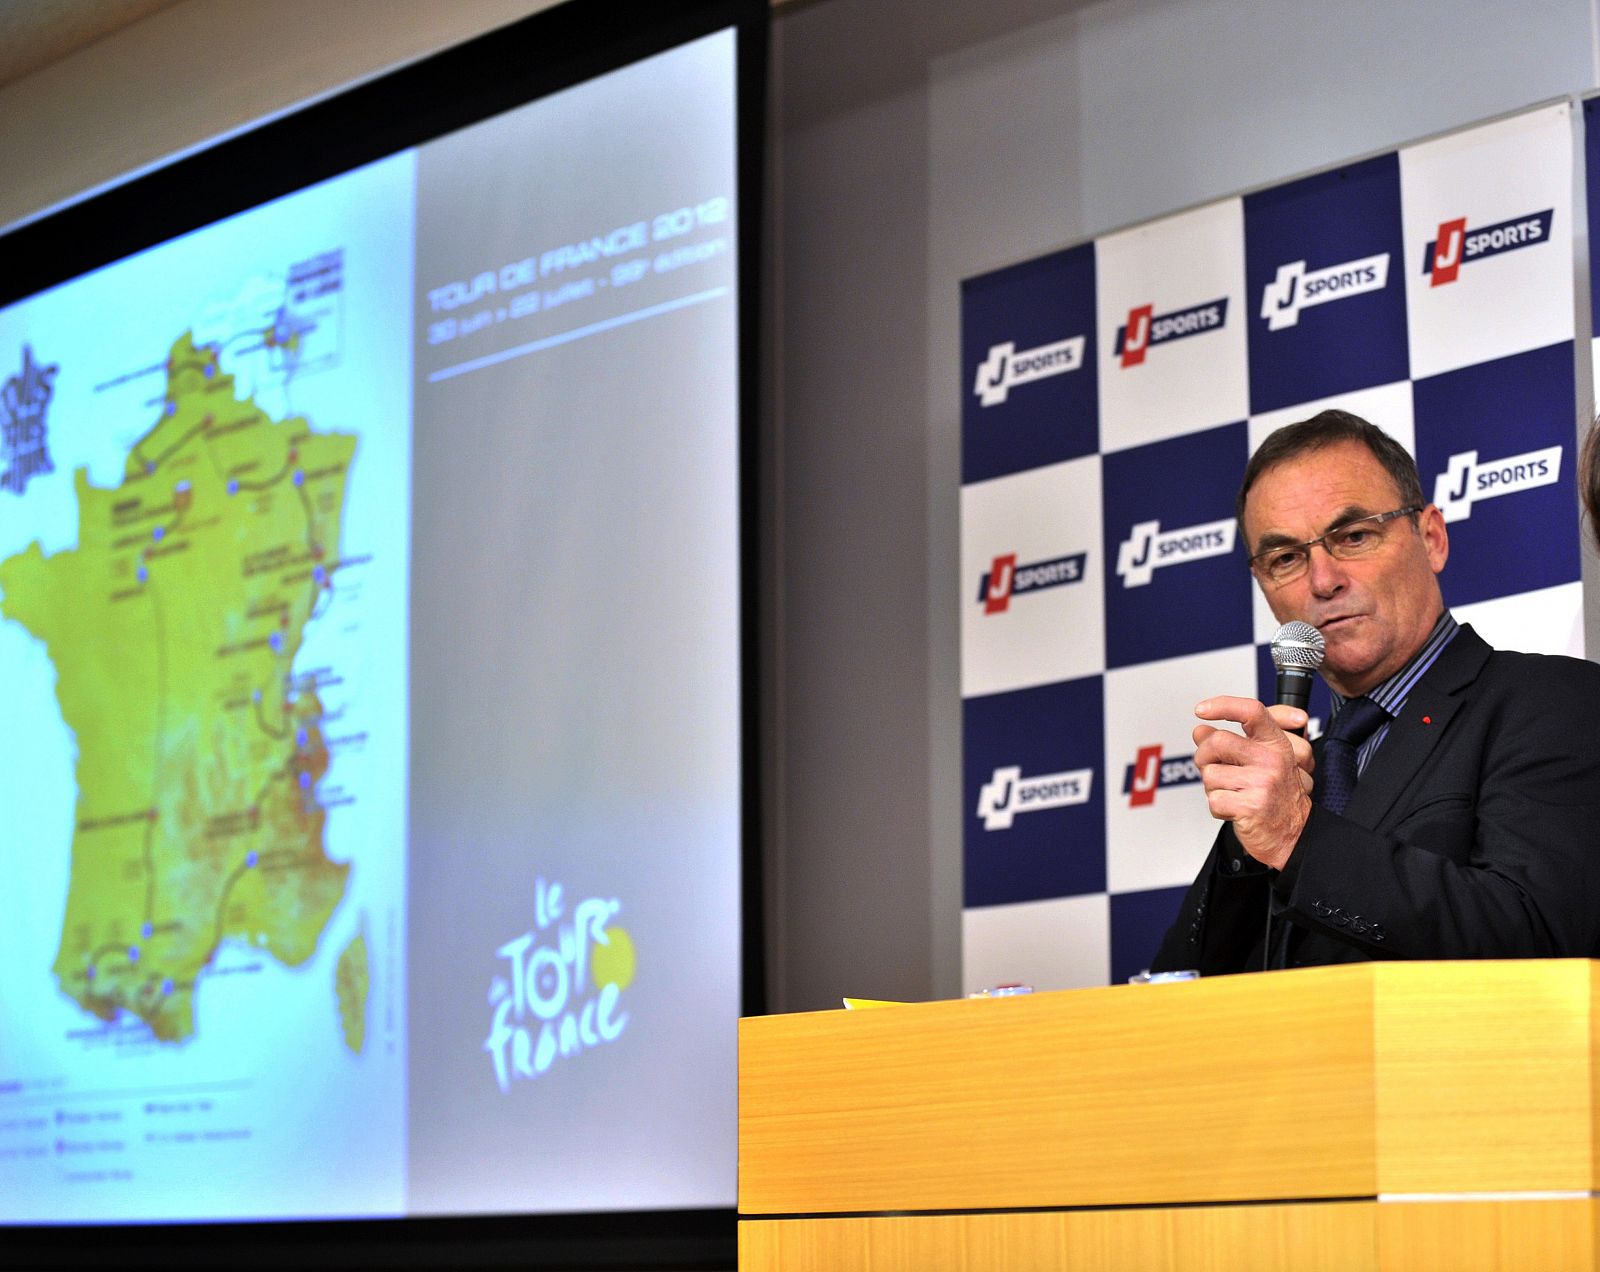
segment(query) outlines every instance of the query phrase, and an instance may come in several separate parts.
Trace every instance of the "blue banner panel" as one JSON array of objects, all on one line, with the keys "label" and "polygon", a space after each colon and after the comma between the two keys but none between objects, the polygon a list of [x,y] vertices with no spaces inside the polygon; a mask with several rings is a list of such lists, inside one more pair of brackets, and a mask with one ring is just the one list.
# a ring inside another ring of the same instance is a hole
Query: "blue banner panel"
[{"label": "blue banner panel", "polygon": [[1580,550],[1574,527],[1577,506],[1574,445],[1575,387],[1571,341],[1416,381],[1413,386],[1416,454],[1425,496],[1441,508],[1449,529],[1451,554],[1441,580],[1447,603],[1461,605],[1577,581],[1580,576]]},{"label": "blue banner panel", "polygon": [[1251,412],[1257,414],[1354,390],[1407,379],[1409,368],[1399,155],[1391,153],[1244,197],[1249,346]]},{"label": "blue banner panel", "polygon": [[965,906],[974,907],[1099,892],[1106,888],[1104,789],[1103,683],[1099,675],[1044,686],[967,699],[963,705]]},{"label": "blue banner panel", "polygon": [[1110,978],[1112,984],[1125,984],[1131,976],[1148,969],[1166,932],[1176,918],[1187,887],[1174,887],[1138,892],[1110,895]]},{"label": "blue banner panel", "polygon": [[1107,667],[1118,667],[1252,642],[1251,578],[1242,546],[1236,542],[1233,506],[1248,456],[1247,424],[1240,422],[1102,456],[1104,518]]},{"label": "blue banner panel", "polygon": [[1099,445],[1099,410],[1095,352],[1095,261],[1093,243],[962,282],[963,447],[962,481],[969,483],[1095,453]]}]

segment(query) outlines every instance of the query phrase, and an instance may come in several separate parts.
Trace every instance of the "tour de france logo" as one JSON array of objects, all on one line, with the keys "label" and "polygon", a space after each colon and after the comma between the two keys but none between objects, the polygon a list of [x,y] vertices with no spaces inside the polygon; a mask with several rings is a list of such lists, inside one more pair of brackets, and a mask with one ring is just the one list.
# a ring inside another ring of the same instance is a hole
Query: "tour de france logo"
[{"label": "tour de france logo", "polygon": [[515,1082],[540,1078],[559,1060],[571,1059],[620,1039],[629,1021],[621,997],[635,976],[635,951],[629,932],[613,922],[623,907],[616,898],[589,897],[569,908],[562,884],[539,879],[535,886],[533,927],[499,946],[495,953],[506,961],[505,974],[493,976],[488,993],[492,1025],[482,1045],[490,1057],[499,1090],[508,1093]]},{"label": "tour de france logo", "polygon": [[43,365],[34,361],[31,347],[23,345],[21,372],[6,380],[0,390],[0,489],[21,496],[32,477],[44,475],[55,471],[47,447],[46,417],[59,365]]}]

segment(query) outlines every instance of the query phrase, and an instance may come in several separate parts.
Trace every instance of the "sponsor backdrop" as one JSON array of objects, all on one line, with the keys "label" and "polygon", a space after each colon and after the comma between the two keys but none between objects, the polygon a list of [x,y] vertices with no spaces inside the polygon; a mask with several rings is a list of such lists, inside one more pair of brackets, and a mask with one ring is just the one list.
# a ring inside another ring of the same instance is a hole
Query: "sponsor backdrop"
[{"label": "sponsor backdrop", "polygon": [[[1500,647],[1582,654],[1582,601],[1575,477],[1574,104],[1562,102],[1105,236],[963,283],[962,690],[964,702],[964,976],[967,990],[1017,981],[1042,989],[1119,982],[1146,966],[1216,833],[1192,759],[1192,704],[1211,694],[1272,694],[1268,640],[1277,625],[1253,584],[1233,519],[1233,500],[1250,452],[1275,428],[1333,406],[1357,412],[1391,433],[1417,458],[1425,490],[1448,520],[1453,551],[1442,581],[1451,609]],[[1590,157],[1587,207],[1600,208],[1600,157]],[[1327,717],[1327,690],[1318,683],[1313,730]]]}]

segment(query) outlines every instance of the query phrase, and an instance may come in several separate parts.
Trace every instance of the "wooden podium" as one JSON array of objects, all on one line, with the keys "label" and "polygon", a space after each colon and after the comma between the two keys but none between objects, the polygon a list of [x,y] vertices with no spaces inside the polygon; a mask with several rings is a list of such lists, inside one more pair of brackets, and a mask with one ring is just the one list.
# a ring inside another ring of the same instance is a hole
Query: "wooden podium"
[{"label": "wooden podium", "polygon": [[1595,1270],[1600,1120],[1595,1029],[1600,963],[1562,960],[1350,965],[1196,981],[744,1019],[739,1030],[739,1244],[741,1269],[1005,1272],[1033,1269],[1301,1269],[1469,1272],[1474,1269]]}]

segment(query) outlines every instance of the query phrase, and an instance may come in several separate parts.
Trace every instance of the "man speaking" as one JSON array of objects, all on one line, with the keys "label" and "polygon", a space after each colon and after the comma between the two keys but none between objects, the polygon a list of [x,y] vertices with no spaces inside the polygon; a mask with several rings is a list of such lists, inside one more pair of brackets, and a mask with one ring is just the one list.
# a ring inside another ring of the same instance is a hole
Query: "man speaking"
[{"label": "man speaking", "polygon": [[1151,968],[1156,971],[1192,968],[1210,974],[1388,958],[1439,959],[1600,955],[1600,667],[1577,659],[1495,651],[1445,610],[1437,577],[1448,557],[1448,534],[1440,511],[1425,501],[1414,461],[1397,442],[1358,416],[1329,410],[1269,435],[1248,464],[1235,509],[1253,573],[1278,621],[1300,620],[1319,629],[1327,645],[1321,673],[1334,693],[1327,735],[1314,748],[1292,733],[1307,723],[1304,711],[1239,697],[1216,696],[1197,705],[1198,717],[1243,729],[1198,725],[1193,734],[1210,810],[1224,824]]}]

